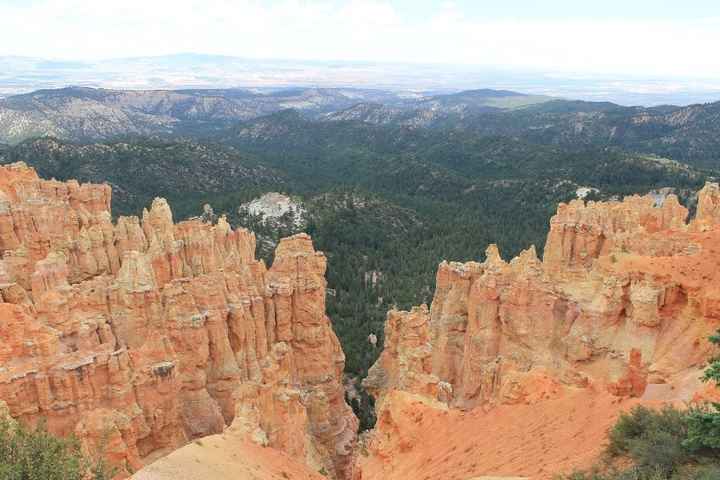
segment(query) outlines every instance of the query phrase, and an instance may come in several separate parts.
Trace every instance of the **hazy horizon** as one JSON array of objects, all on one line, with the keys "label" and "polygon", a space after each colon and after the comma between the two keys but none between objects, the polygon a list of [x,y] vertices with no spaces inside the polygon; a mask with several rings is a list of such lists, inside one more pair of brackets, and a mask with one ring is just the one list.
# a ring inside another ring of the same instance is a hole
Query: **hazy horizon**
[{"label": "hazy horizon", "polygon": [[673,76],[720,79],[720,63],[708,61],[708,46],[720,46],[720,4],[707,0],[684,2],[656,0],[609,0],[596,4],[566,0],[495,2],[479,0],[434,1],[428,0],[173,0],[107,0],[99,3],[88,0],[0,0],[0,17],[5,21],[0,36],[0,56],[14,55],[84,61],[164,55],[188,52],[261,59],[370,61],[422,63],[546,70],[577,74],[582,73],[618,75]]},{"label": "hazy horizon", "polygon": [[720,100],[720,64],[710,56],[720,45],[720,3],[707,0],[684,2],[656,0],[590,2],[517,0],[503,3],[480,0],[433,1],[429,0],[161,0],[150,2],[138,0],[0,0],[0,96],[73,84],[113,88],[202,88],[280,86],[348,86],[414,90],[495,88],[589,100],[604,100],[629,105],[687,104]]},{"label": "hazy horizon", "polygon": [[435,64],[414,64],[394,62],[363,62],[279,59],[253,59],[183,52],[172,55],[122,58],[97,61],[72,61],[34,57],[0,56],[0,97],[31,92],[39,89],[78,86],[119,89],[244,88],[320,87],[371,88],[397,91],[448,92],[485,88],[511,90],[523,93],[593,101],[609,101],[620,104],[649,106],[667,104],[683,105],[720,101],[720,81],[657,77],[567,74],[550,71]]}]

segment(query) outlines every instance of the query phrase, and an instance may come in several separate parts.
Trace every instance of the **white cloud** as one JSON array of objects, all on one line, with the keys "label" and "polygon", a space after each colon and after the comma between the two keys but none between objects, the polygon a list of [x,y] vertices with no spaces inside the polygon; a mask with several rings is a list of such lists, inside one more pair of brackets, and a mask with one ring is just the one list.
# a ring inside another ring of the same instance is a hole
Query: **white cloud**
[{"label": "white cloud", "polygon": [[23,55],[72,59],[83,59],[166,54],[187,51],[251,57],[390,61],[471,64],[540,69],[571,73],[614,73],[692,77],[720,77],[720,64],[715,57],[720,44],[720,18],[689,20],[500,20],[467,18],[455,2],[438,2],[438,8],[424,18],[412,20],[387,0],[280,0],[271,2],[252,0],[40,0],[26,5],[4,3],[0,0],[0,55]]}]

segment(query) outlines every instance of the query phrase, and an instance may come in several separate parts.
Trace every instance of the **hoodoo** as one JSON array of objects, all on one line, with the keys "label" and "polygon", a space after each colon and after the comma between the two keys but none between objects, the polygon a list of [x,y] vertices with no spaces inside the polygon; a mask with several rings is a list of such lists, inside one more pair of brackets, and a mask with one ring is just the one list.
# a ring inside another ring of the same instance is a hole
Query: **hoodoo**
[{"label": "hoodoo", "polygon": [[[441,263],[432,305],[387,313],[384,350],[363,384],[378,397],[378,426],[367,442],[367,455],[360,456],[357,478],[471,478],[481,475],[518,475],[540,480],[587,465],[600,454],[607,430],[620,412],[638,403],[689,402],[710,394],[698,378],[713,350],[707,339],[720,325],[720,192],[717,184],[707,184],[699,194],[697,216],[687,224],[688,212],[672,194],[661,202],[651,195],[603,203],[577,201],[560,205],[551,222],[542,262],[532,247],[509,262],[502,260],[496,246],[489,246],[484,263]],[[437,434],[449,440],[441,443],[426,442]]]},{"label": "hoodoo", "polygon": [[255,235],[243,229],[232,230],[223,217],[214,225],[195,219],[174,224],[168,203],[159,198],[139,217],[121,217],[113,224],[110,211],[110,186],[41,180],[33,169],[19,163],[0,168],[0,396],[11,416],[30,425],[44,418],[50,431],[60,435],[76,434],[89,450],[103,443],[107,456],[124,477],[196,438],[220,433],[232,423],[232,435],[280,450],[300,463],[335,478],[348,477],[358,422],[344,400],[341,378],[345,358],[325,312],[325,256],[314,250],[310,237],[300,234],[280,242],[271,269],[254,259]]},{"label": "hoodoo", "polygon": [[214,224],[197,219],[174,224],[168,203],[157,198],[141,217],[111,218],[109,186],[43,180],[23,163],[0,167],[0,392],[0,413],[30,425],[45,420],[51,433],[78,436],[89,451],[100,447],[122,477],[150,480],[193,478],[255,478],[416,479],[526,478],[545,480],[595,462],[618,415],[636,405],[684,404],[717,396],[716,390],[698,380],[714,348],[706,339],[720,327],[720,187],[709,182],[699,194],[696,217],[688,222],[688,211],[675,197],[633,196],[620,201],[561,204],[551,222],[542,261],[531,247],[507,263],[492,244],[483,263],[441,263],[432,305],[387,313],[384,349],[363,384],[377,399],[378,423],[356,448],[357,420],[345,401],[342,380],[344,355],[325,312],[326,260],[304,233],[280,241],[271,269],[254,258],[255,237],[245,229],[233,230],[223,217]]}]

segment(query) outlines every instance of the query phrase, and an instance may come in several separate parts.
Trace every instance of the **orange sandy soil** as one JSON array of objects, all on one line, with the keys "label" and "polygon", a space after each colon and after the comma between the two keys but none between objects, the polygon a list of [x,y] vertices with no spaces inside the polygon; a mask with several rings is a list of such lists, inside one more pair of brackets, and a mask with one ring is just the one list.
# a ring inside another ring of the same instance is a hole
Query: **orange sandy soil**
[{"label": "orange sandy soil", "polygon": [[394,391],[385,399],[393,405],[379,419],[380,430],[367,452],[358,454],[362,480],[435,480],[468,480],[483,476],[505,478],[526,477],[533,480],[547,480],[559,473],[568,473],[578,468],[588,467],[598,459],[607,441],[607,434],[620,413],[639,403],[639,400],[622,400],[607,393],[587,389],[564,393],[562,397],[528,405],[501,405],[486,412],[481,408],[466,412],[442,409],[427,404],[416,397]]},{"label": "orange sandy soil", "polygon": [[132,480],[327,480],[327,478],[311,470],[300,462],[277,450],[260,446],[234,435],[230,431],[223,434],[206,437],[189,444],[144,468],[131,477]]}]

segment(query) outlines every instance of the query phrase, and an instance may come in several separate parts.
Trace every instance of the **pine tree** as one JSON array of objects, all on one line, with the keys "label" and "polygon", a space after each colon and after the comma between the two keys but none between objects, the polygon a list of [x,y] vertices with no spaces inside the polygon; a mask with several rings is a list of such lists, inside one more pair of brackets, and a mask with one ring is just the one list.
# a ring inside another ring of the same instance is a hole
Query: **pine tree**
[{"label": "pine tree", "polygon": [[[720,403],[713,403],[712,405],[702,408],[697,408],[690,413],[688,421],[688,437],[684,444],[694,450],[720,450]],[[720,357],[715,357],[711,361],[702,378],[706,382],[713,382],[717,385],[720,385]],[[714,344],[720,346],[720,330],[714,335],[708,339]]]}]

